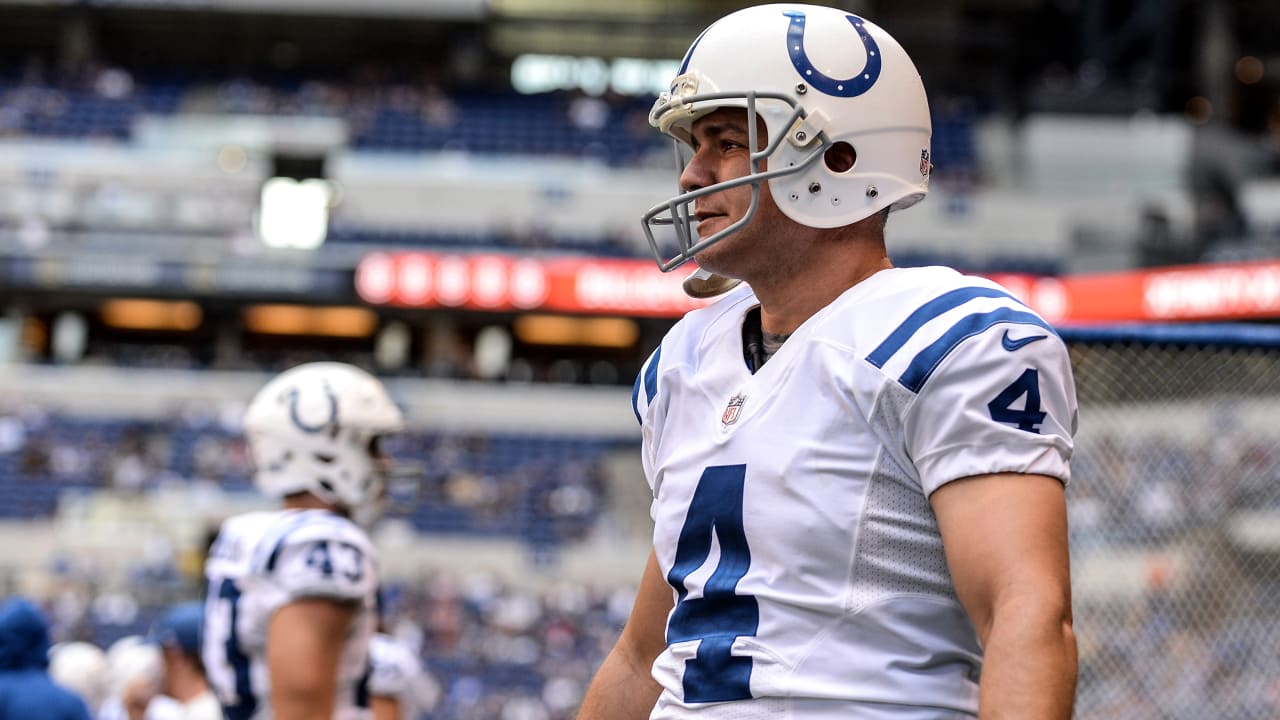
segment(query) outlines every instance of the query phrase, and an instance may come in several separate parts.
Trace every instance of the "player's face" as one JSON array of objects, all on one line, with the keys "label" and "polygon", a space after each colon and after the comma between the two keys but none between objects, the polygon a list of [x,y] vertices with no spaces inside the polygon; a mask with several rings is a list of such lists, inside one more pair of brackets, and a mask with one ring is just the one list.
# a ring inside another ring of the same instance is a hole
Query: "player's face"
[{"label": "player's face", "polygon": [[[686,192],[747,175],[751,173],[747,110],[738,108],[721,108],[699,119],[693,124],[690,143],[694,154],[681,175],[680,184]],[[757,211],[748,224],[723,240],[700,252],[696,259],[700,266],[729,276],[749,279],[753,269],[744,254],[753,249],[762,250],[776,238],[785,236],[784,226],[787,220],[776,205],[766,183],[762,183]],[[752,188],[749,183],[700,198],[694,203],[694,212],[698,222],[698,236],[704,238],[722,230],[745,216],[751,205]],[[767,133],[762,119],[757,119],[757,145],[760,150],[767,144]],[[768,262],[767,253],[755,252],[758,263]]]}]

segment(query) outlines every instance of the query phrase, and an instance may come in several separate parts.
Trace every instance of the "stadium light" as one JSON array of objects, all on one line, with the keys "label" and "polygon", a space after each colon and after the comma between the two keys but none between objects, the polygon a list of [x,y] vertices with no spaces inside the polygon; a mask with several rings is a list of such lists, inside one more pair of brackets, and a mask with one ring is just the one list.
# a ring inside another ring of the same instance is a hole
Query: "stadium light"
[{"label": "stadium light", "polygon": [[515,320],[513,328],[516,337],[520,342],[531,345],[550,345],[575,347],[622,348],[633,347],[638,340],[640,333],[638,324],[630,318],[604,317],[600,318],[581,318],[561,315],[525,314]]},{"label": "stadium light", "polygon": [[261,193],[257,227],[259,237],[263,244],[272,248],[288,248],[308,250],[318,248],[325,240],[328,227],[329,209],[333,195],[333,189],[329,182],[318,178],[299,180],[286,177],[273,177],[264,182]]},{"label": "stadium light", "polygon": [[617,58],[610,60],[598,57],[579,57],[562,55],[524,54],[515,58],[511,66],[511,82],[514,89],[521,94],[533,94],[564,90],[579,90],[589,95],[598,96],[608,90],[625,95],[649,96],[666,90],[671,78],[678,73],[679,62],[671,60],[653,60],[637,58]]},{"label": "stadium light", "polygon": [[105,300],[100,307],[100,318],[105,325],[118,329],[139,330],[191,331],[199,327],[204,319],[200,306],[191,301],[166,301],[143,299],[118,298]]},{"label": "stadium light", "polygon": [[374,336],[378,326],[378,318],[373,311],[359,307],[313,307],[301,305],[274,304],[248,306],[243,312],[244,327],[248,332],[265,335],[306,335],[320,337],[365,338]]}]

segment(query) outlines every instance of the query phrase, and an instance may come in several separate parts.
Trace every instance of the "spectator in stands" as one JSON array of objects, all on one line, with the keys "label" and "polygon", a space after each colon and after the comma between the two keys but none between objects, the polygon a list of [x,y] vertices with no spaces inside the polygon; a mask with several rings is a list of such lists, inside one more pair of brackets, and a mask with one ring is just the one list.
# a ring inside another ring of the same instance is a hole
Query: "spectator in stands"
[{"label": "spectator in stands", "polygon": [[108,666],[105,652],[95,644],[82,641],[61,642],[52,647],[49,654],[49,674],[55,683],[76,693],[86,704],[91,714],[96,714],[108,695]]},{"label": "spectator in stands", "polygon": [[14,596],[0,606],[0,720],[91,720],[86,702],[73,692],[54,683],[47,670],[50,645],[47,620],[39,609],[27,599]]},{"label": "spectator in stands", "polygon": [[146,642],[144,637],[137,635],[128,635],[115,641],[107,649],[106,654],[108,669],[108,695],[97,715],[97,720],[144,720],[150,705],[165,704],[159,696],[163,661],[158,648]]},{"label": "spectator in stands", "polygon": [[208,682],[201,656],[203,629],[203,603],[195,601],[174,605],[159,619],[152,630],[151,640],[159,646],[163,661],[160,691],[177,702],[177,712],[164,716],[180,720],[221,720],[222,709]]}]

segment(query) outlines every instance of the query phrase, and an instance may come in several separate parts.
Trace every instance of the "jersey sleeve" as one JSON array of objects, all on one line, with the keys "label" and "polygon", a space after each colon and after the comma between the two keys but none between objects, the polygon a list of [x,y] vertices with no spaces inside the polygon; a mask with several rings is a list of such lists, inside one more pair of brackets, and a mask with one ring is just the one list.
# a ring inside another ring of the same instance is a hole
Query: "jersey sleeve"
[{"label": "jersey sleeve", "polygon": [[953,480],[976,475],[1007,472],[1048,475],[1067,483],[1078,407],[1067,347],[1047,324],[1010,321],[975,327],[959,325],[917,354],[898,380],[901,385],[917,395],[903,423],[907,448],[926,494]]},{"label": "jersey sleeve", "polygon": [[329,514],[309,513],[290,527],[286,527],[255,560],[258,565],[255,573],[259,581],[274,588],[280,605],[301,598],[329,598],[339,601],[360,601],[375,592],[377,577],[374,550],[366,534],[347,519]]}]

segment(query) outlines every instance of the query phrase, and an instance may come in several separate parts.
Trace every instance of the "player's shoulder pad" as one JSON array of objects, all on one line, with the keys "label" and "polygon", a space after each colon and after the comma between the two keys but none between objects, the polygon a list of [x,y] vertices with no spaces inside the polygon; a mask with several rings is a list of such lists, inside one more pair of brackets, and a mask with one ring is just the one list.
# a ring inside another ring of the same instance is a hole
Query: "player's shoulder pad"
[{"label": "player's shoulder pad", "polygon": [[999,337],[1004,352],[1013,353],[1036,342],[1048,340],[1050,345],[1033,348],[1037,353],[1047,347],[1065,352],[1057,332],[1047,321],[1004,288],[986,279],[957,274],[931,276],[932,284],[916,293],[905,316],[884,326],[881,336],[866,355],[866,361],[896,379],[899,384],[913,392],[919,392],[940,364],[971,338],[993,334]]},{"label": "player's shoulder pad", "polygon": [[365,531],[349,519],[326,510],[297,510],[283,513],[273,526],[262,538],[255,550],[254,563],[255,568],[270,572],[278,561],[281,553],[290,546],[309,545],[318,542],[338,542],[354,546],[363,551],[372,551],[372,543]]}]

